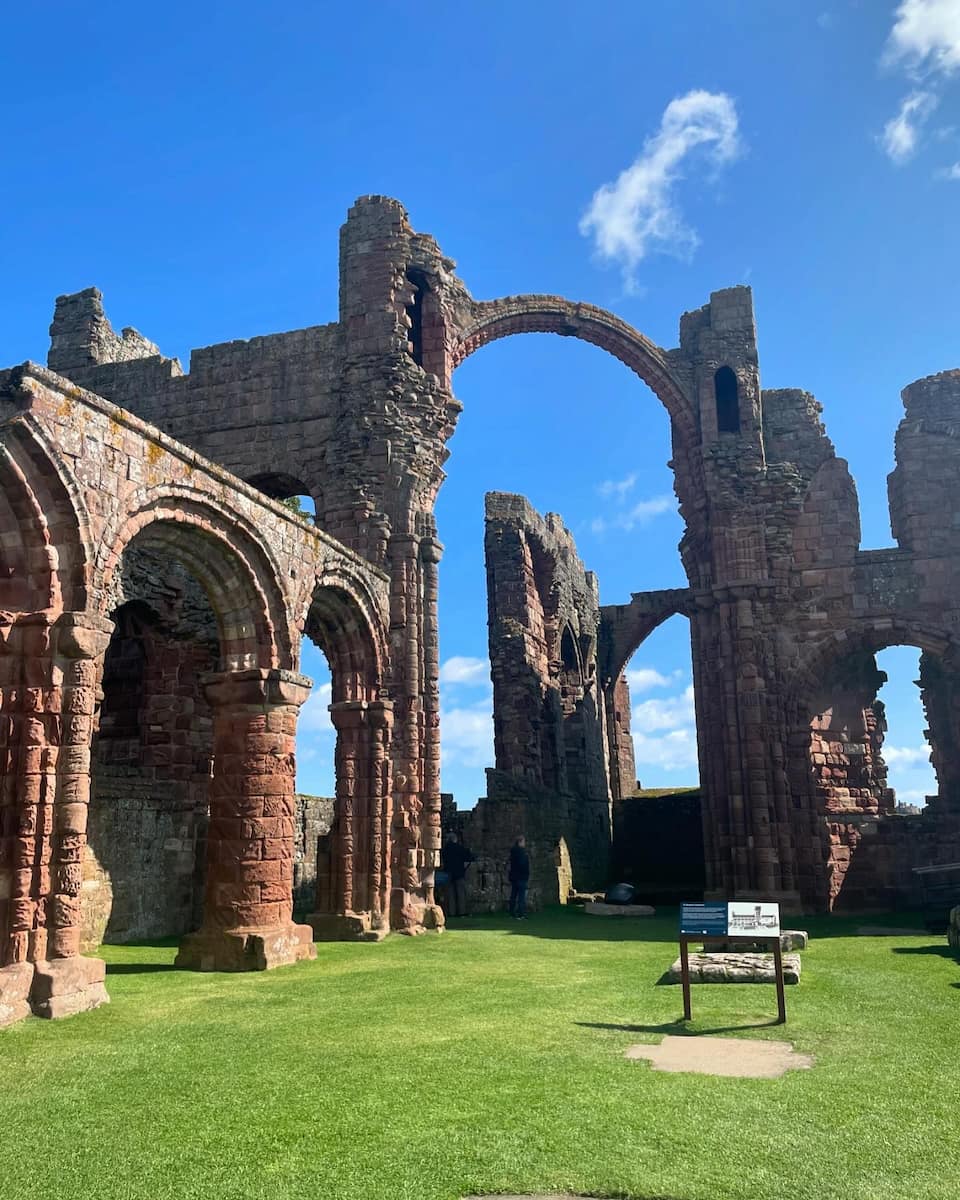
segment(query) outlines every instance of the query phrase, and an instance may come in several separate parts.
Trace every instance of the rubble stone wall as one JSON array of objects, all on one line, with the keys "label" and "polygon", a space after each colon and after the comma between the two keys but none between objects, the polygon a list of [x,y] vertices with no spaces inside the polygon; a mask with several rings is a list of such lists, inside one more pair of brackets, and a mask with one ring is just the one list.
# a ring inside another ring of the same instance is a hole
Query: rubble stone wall
[{"label": "rubble stone wall", "polygon": [[[540,517],[522,496],[490,492],[485,501],[485,540],[496,769],[488,775],[488,794],[479,804],[473,828],[474,851],[489,859],[488,873],[493,880],[519,832],[528,837],[532,871],[531,894],[564,902],[556,881],[561,839],[565,842],[576,889],[603,887],[608,876],[611,829],[609,770],[610,751],[606,731],[606,704],[601,693],[597,668],[600,613],[596,580],[579,559],[572,536],[555,513]],[[620,679],[620,700],[629,715],[629,694],[625,680]]]},{"label": "rubble stone wall", "polygon": [[295,851],[294,866],[294,909],[307,914],[314,908],[316,901],[318,866],[318,849],[321,839],[326,839],[330,834],[334,819],[335,799],[331,797],[319,797],[298,793],[296,799]]}]

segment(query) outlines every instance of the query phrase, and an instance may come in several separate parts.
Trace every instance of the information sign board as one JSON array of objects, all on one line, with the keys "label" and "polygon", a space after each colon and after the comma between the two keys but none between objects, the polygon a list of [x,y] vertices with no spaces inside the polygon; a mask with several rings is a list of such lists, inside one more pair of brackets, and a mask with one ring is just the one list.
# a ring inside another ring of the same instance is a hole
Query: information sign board
[{"label": "information sign board", "polygon": [[780,937],[780,924],[779,905],[775,903],[764,903],[737,901],[728,904],[728,922],[727,933],[732,936]]},{"label": "information sign board", "polygon": [[728,936],[747,937],[751,935],[758,937],[774,937],[780,934],[779,904],[775,903],[746,901],[727,902],[685,903],[681,904],[680,933],[685,934],[718,937]]},{"label": "information sign board", "polygon": [[681,904],[679,944],[685,1021],[692,1020],[689,943],[702,941],[706,951],[711,945],[734,946],[759,942],[773,954],[778,1005],[778,1023],[786,1022],[786,1014],[780,925],[779,904],[770,902],[736,901],[727,903],[691,902]]},{"label": "information sign board", "polygon": [[723,936],[727,934],[728,922],[728,905],[724,903],[682,903],[681,908],[680,933],[709,936]]}]

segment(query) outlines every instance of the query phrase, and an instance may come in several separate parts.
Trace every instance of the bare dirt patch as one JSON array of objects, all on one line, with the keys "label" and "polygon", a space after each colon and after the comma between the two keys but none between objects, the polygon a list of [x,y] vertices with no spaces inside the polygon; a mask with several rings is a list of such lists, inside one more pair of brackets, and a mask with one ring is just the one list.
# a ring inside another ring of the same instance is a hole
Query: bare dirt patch
[{"label": "bare dirt patch", "polygon": [[779,1078],[789,1069],[805,1069],[813,1066],[812,1056],[797,1054],[790,1043],[778,1041],[759,1041],[735,1038],[708,1038],[668,1035],[657,1045],[642,1044],[629,1047],[626,1052],[627,1059],[648,1060],[656,1071],[687,1072],[720,1076],[754,1078]]}]

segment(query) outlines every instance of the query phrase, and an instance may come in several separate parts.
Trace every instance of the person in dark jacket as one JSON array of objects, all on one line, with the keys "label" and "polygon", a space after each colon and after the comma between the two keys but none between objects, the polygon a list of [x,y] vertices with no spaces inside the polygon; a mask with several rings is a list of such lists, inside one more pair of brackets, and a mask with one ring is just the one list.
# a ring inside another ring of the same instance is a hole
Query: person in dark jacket
[{"label": "person in dark jacket", "polygon": [[509,914],[517,919],[526,919],[526,900],[530,871],[529,857],[525,845],[525,838],[522,834],[516,841],[510,851],[508,878],[511,885],[511,891],[509,905]]},{"label": "person in dark jacket", "polygon": [[465,879],[467,866],[474,861],[474,857],[468,849],[460,843],[455,833],[451,832],[441,851],[441,869],[447,873],[447,917],[467,916],[466,886]]}]

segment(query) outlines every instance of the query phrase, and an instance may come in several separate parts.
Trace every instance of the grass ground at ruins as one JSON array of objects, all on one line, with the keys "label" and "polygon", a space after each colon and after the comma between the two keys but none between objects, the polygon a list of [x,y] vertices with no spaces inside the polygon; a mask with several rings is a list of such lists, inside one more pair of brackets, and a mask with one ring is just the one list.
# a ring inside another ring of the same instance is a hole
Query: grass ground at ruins
[{"label": "grass ground at ruins", "polygon": [[[448,934],[374,945],[324,944],[316,962],[257,975],[203,975],[172,970],[173,946],[106,947],[111,1005],[61,1022],[26,1021],[0,1035],[0,1197],[4,1200],[255,1200],[451,1200],[469,1193],[555,1191],[676,1200],[956,1200],[960,1187],[960,968],[939,937],[855,938],[855,921],[807,921],[814,939],[804,955],[802,984],[788,989],[789,1025],[740,1030],[738,1037],[788,1038],[817,1065],[772,1081],[666,1074],[623,1058],[626,1046],[671,1032],[680,1009],[679,988],[656,985],[675,955],[675,916],[619,924],[573,911],[553,911],[518,924],[503,918],[468,918]],[[771,986],[695,987],[695,1030],[705,1034],[768,1019],[776,1006]]]}]

